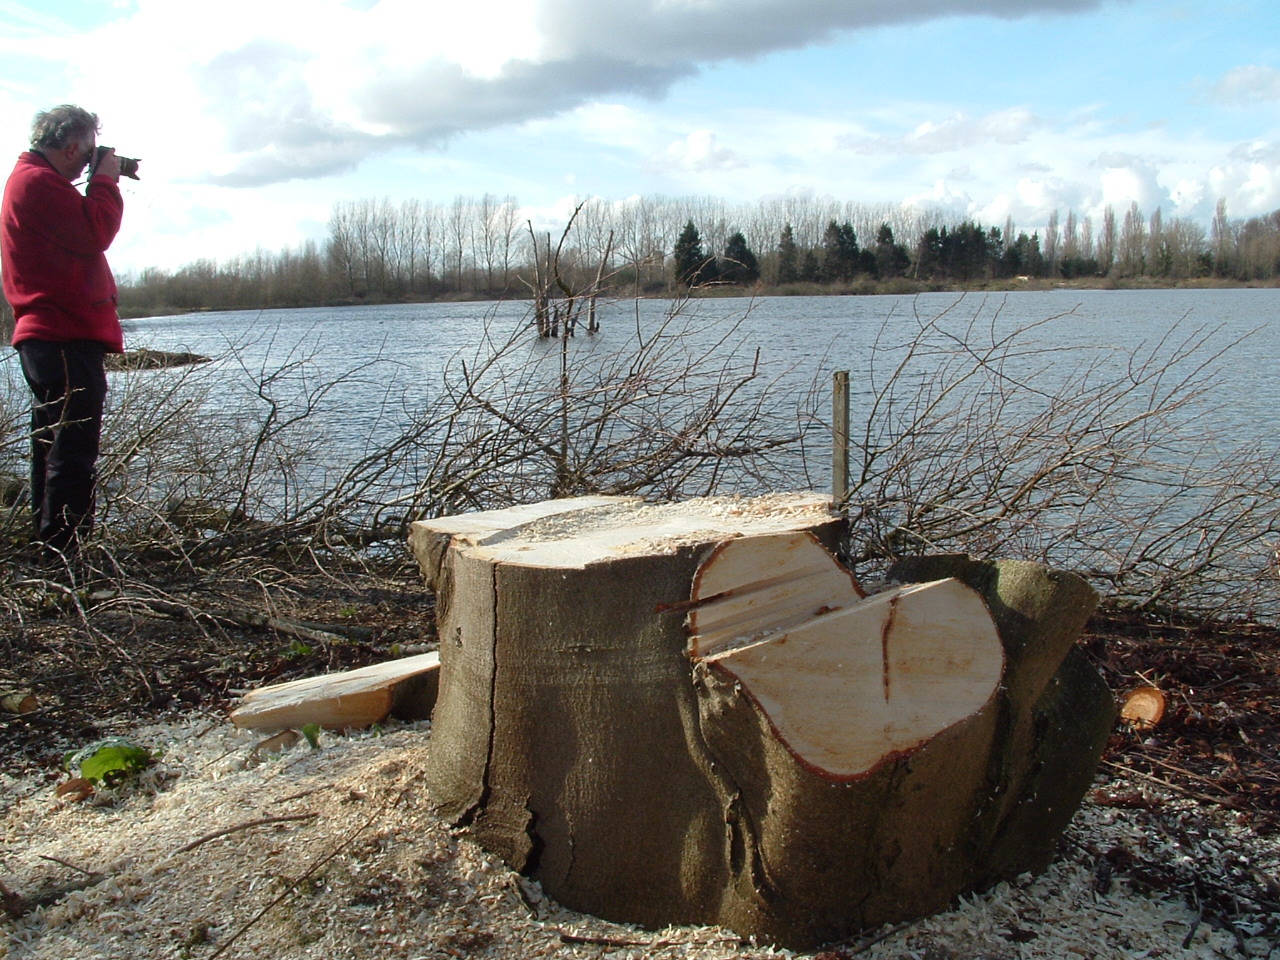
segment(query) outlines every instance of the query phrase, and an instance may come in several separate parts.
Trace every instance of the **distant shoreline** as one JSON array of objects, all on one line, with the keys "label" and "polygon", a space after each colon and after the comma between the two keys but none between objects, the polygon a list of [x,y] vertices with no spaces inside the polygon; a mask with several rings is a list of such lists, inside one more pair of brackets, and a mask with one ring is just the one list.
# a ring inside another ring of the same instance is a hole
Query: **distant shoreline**
[{"label": "distant shoreline", "polygon": [[[695,298],[897,296],[931,293],[980,293],[1045,292],[1065,290],[1098,291],[1120,291],[1270,289],[1280,288],[1280,280],[1242,282],[1220,278],[1203,278],[1163,283],[1146,277],[1073,279],[1069,280],[1043,278],[1005,279],[965,284],[945,284],[919,281],[901,277],[888,280],[870,280],[839,284],[800,283],[746,287],[733,285],[711,285],[687,291],[647,291],[607,290],[602,295],[602,300],[661,299],[683,296]],[[532,301],[526,290],[518,293],[497,291],[483,294],[436,297],[392,298],[369,297],[334,299],[322,304],[242,304],[210,305],[193,308],[130,309],[127,303],[120,306],[121,319],[135,319],[206,312],[316,308],[332,308],[416,303]]]}]

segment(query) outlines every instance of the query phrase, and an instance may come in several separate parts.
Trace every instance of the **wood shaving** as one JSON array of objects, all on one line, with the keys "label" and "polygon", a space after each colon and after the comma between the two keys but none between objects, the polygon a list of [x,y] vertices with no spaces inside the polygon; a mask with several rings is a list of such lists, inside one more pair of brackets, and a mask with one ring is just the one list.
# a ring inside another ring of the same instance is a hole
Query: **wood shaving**
[{"label": "wood shaving", "polygon": [[[130,736],[163,756],[133,785],[99,792],[83,803],[57,802],[52,783],[34,773],[0,776],[6,803],[0,818],[0,882],[29,899],[90,872],[104,879],[21,917],[0,922],[0,955],[4,960],[252,957],[384,960],[471,957],[690,958],[716,960],[810,956],[887,958],[1125,958],[1280,957],[1268,920],[1245,909],[1229,925],[1194,910],[1173,878],[1193,869],[1236,879],[1244,898],[1280,873],[1280,843],[1240,827],[1233,812],[1106,775],[1067,833],[1063,857],[1041,876],[1026,876],[969,897],[948,912],[805,955],[745,941],[720,928],[674,927],[656,931],[604,921],[565,909],[432,814],[422,777],[431,735],[428,722],[351,735],[323,734],[316,750],[301,743],[276,756],[254,755],[258,737],[216,717],[192,716],[176,722],[138,727]],[[1150,804],[1105,803],[1140,793]]]}]

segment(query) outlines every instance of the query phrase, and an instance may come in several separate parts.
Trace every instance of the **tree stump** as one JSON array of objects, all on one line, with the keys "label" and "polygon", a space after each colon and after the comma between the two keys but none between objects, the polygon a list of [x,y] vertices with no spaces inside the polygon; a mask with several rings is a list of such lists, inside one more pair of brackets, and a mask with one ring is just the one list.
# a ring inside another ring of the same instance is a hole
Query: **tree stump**
[{"label": "tree stump", "polygon": [[716,924],[793,949],[807,949],[875,926],[939,911],[962,893],[1047,865],[1095,770],[1116,709],[1106,686],[1073,646],[1097,599],[1083,579],[1031,564],[944,557],[901,564],[890,573],[900,585],[868,597],[832,554],[844,528],[823,497],[792,493],[753,500],[711,499],[657,506],[619,498],[582,498],[414,524],[410,540],[438,602],[441,672],[427,773],[432,798],[440,812],[568,907],[610,919],[657,927],[675,923]]}]

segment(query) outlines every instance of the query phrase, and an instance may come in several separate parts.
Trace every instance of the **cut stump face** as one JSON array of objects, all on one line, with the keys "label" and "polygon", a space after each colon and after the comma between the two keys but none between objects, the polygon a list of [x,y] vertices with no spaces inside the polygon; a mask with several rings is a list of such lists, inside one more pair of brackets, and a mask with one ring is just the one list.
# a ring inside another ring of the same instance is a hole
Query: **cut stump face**
[{"label": "cut stump face", "polygon": [[563,904],[601,917],[658,927],[674,923],[714,924],[798,950],[943,908],[959,894],[1048,864],[1060,834],[1087,789],[1115,713],[1109,691],[1072,645],[1097,599],[1083,580],[1035,565],[941,558],[891,573],[902,585],[868,597],[828,550],[843,531],[824,499],[809,493],[750,500],[709,499],[661,506],[598,496],[414,524],[411,541],[428,582],[437,591],[441,670],[426,776],[436,808]]},{"label": "cut stump face", "polygon": [[810,535],[731,540],[704,564],[695,583],[690,653],[740,681],[778,738],[805,768],[832,779],[855,779],[894,758],[907,753],[983,708],[997,691],[1004,666],[1003,648],[991,617],[978,593],[954,579],[896,588],[865,600],[849,573]]}]

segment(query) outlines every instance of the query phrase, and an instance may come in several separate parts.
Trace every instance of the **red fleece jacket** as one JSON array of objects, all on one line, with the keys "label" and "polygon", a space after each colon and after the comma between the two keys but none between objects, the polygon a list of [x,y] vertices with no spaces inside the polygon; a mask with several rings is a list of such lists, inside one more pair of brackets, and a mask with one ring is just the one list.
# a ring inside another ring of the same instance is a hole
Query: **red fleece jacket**
[{"label": "red fleece jacket", "polygon": [[117,184],[109,177],[93,177],[84,196],[40,154],[29,151],[21,155],[6,185],[0,210],[0,268],[4,294],[15,314],[14,345],[29,339],[53,341],[94,340],[105,344],[109,352],[123,352],[123,337],[116,309],[116,283],[104,255],[122,224],[123,200]]}]

